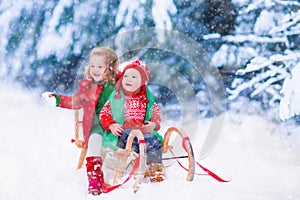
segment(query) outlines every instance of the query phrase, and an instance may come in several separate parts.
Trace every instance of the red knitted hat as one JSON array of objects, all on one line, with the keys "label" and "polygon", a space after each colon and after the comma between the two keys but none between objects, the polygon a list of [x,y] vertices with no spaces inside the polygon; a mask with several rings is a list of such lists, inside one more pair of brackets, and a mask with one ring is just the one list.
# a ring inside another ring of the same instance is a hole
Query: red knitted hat
[{"label": "red knitted hat", "polygon": [[120,89],[122,82],[123,76],[126,70],[132,68],[133,68],[140,72],[141,78],[142,83],[141,81],[142,86],[144,86],[148,84],[150,73],[149,67],[143,62],[140,60],[136,60],[130,63],[131,64],[126,65],[119,77],[120,77],[116,85],[116,93],[115,97],[118,98],[120,98]]}]

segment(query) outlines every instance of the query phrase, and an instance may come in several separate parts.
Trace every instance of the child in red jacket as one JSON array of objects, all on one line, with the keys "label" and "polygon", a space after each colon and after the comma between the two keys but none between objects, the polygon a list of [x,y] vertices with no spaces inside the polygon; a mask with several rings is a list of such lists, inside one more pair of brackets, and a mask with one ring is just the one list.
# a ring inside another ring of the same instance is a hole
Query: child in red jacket
[{"label": "child in red jacket", "polygon": [[104,47],[96,47],[90,53],[88,65],[86,68],[86,79],[85,79],[79,83],[79,91],[72,96],[67,96],[46,92],[41,95],[44,102],[50,105],[70,109],[79,109],[83,108],[83,122],[84,144],[85,148],[87,148],[87,156],[86,160],[87,174],[89,183],[88,192],[94,194],[100,194],[102,185],[104,181],[103,173],[101,168],[102,166],[101,152],[102,144],[102,139],[104,131],[101,125],[98,117],[101,109],[109,97],[115,86],[118,73],[119,60],[117,55],[114,50]]},{"label": "child in red jacket", "polygon": [[[162,149],[161,151],[162,137],[156,131],[160,129],[160,124],[161,120],[159,108],[155,102],[153,96],[147,87],[148,79],[150,74],[148,66],[138,60],[137,60],[125,66],[125,67],[118,82],[117,82],[115,91],[111,95],[109,100],[104,106],[100,114],[100,120],[103,127],[108,133],[104,135],[103,142],[103,146],[108,146],[115,145],[121,148],[125,148],[128,136],[132,129],[139,129],[143,134],[146,142],[147,154],[147,164],[149,165],[150,175],[150,180],[153,182],[163,181],[165,177],[164,177],[162,165]],[[137,152],[139,151],[137,138],[135,138],[133,142],[133,150]],[[105,145],[105,141],[110,144]]]}]

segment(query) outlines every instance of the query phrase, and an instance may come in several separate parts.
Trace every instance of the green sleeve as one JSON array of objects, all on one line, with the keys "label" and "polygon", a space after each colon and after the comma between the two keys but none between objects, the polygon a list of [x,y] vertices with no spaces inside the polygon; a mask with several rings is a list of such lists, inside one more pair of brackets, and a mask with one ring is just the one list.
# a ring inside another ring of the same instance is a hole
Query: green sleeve
[{"label": "green sleeve", "polygon": [[60,96],[57,94],[55,94],[56,100],[56,105],[57,107],[60,103]]},{"label": "green sleeve", "polygon": [[98,102],[96,108],[96,114],[98,115],[102,109],[104,105],[107,101],[108,100],[110,95],[114,89],[115,88],[115,84],[114,84],[107,82],[105,82],[102,91],[100,95],[100,99],[99,97]]}]

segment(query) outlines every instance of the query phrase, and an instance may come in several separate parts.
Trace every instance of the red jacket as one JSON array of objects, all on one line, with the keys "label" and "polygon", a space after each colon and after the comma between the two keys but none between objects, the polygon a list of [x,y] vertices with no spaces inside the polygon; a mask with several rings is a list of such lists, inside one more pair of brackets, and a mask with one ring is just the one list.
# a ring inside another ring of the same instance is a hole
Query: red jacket
[{"label": "red jacket", "polygon": [[[59,107],[70,109],[79,109],[83,108],[83,124],[84,142],[86,147],[87,147],[90,134],[91,130],[91,126],[93,121],[93,117],[95,116],[95,111],[99,113],[96,114],[97,117],[104,104],[107,100],[114,87],[114,84],[98,84],[88,80],[84,80],[79,83],[79,90],[74,96],[69,96],[59,95],[60,99],[58,106]],[[106,94],[102,96],[102,90]],[[98,108],[96,110],[96,105]],[[97,106],[97,104],[101,104],[99,105]]]}]

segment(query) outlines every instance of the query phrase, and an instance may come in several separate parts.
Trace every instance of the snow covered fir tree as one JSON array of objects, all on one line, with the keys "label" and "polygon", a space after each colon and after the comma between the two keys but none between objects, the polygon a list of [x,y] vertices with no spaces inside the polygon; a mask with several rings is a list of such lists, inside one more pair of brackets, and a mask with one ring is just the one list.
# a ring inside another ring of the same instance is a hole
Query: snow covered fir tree
[{"label": "snow covered fir tree", "polygon": [[[288,83],[291,77],[295,80],[297,75],[291,71],[298,66],[299,60],[299,6],[299,2],[295,1],[258,1],[247,4],[238,1],[236,5],[240,12],[236,22],[235,34],[223,37],[224,42],[218,51],[214,56],[213,60],[217,66],[228,67],[232,70],[233,65],[238,69],[234,71],[235,77],[228,89],[229,99],[235,99],[243,96],[257,100],[261,103],[263,107],[277,106],[283,96],[285,100],[281,105],[281,118],[286,119],[292,117],[300,111],[293,102],[297,94],[295,86]],[[285,84],[289,89],[281,90],[285,80]],[[290,94],[284,90],[293,90]],[[289,104],[285,99],[289,99]]]},{"label": "snow covered fir tree", "polygon": [[[299,170],[300,136],[299,132],[300,98],[300,0],[135,0],[73,0],[21,1],[0,0],[0,99],[1,122],[0,130],[3,144],[0,148],[0,162],[4,164],[0,168],[0,199],[19,199],[21,195],[26,199],[87,199],[94,198],[86,195],[84,180],[80,171],[71,170],[79,152],[65,144],[73,135],[74,113],[46,108],[41,103],[40,96],[43,91],[52,91],[68,95],[76,92],[78,82],[82,79],[89,52],[96,46],[109,46],[117,52],[123,67],[128,62],[138,58],[145,61],[151,69],[149,85],[162,112],[163,127],[172,126],[179,126],[188,131],[193,142],[194,151],[198,159],[232,181],[226,185],[216,183],[205,177],[199,176],[190,184],[176,178],[183,171],[173,165],[166,171],[166,181],[155,185],[145,184],[137,194],[132,194],[127,186],[100,198],[107,199],[118,199],[121,195],[126,199],[179,198],[198,199],[202,197],[208,199],[299,199],[300,174]],[[206,148],[204,143],[208,143],[209,137],[215,138]],[[7,175],[10,170],[15,172]]]}]

